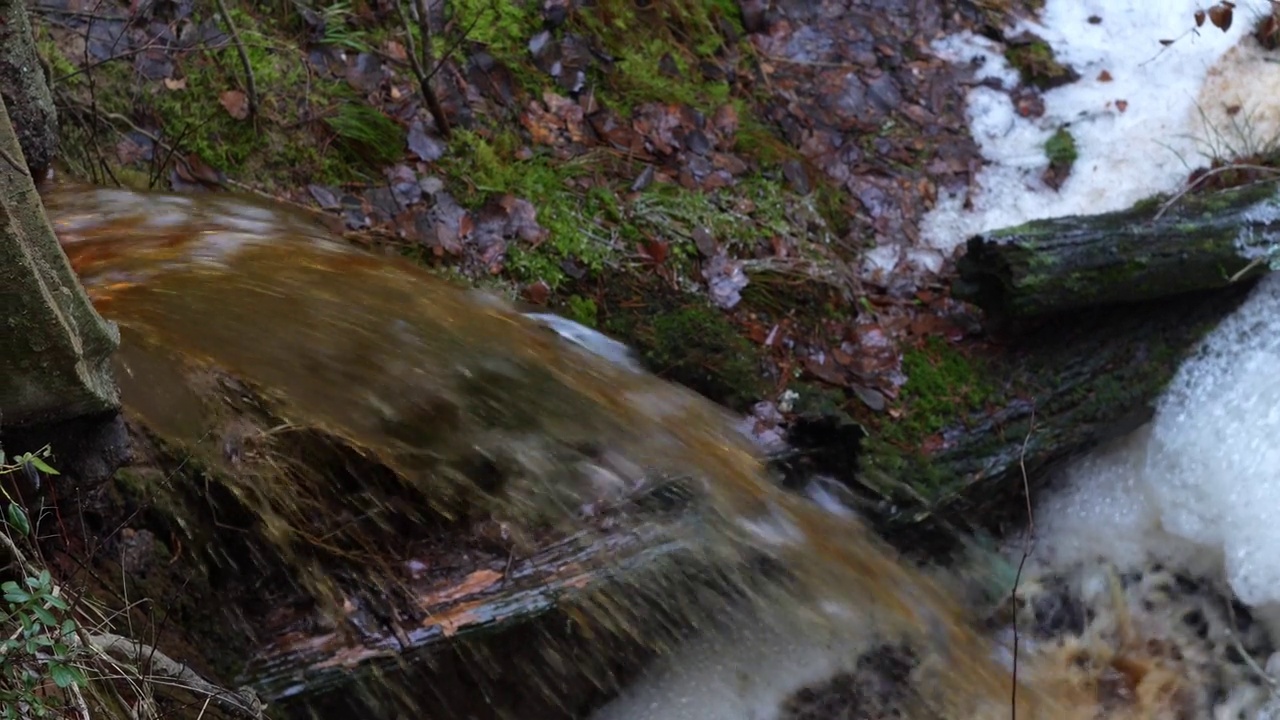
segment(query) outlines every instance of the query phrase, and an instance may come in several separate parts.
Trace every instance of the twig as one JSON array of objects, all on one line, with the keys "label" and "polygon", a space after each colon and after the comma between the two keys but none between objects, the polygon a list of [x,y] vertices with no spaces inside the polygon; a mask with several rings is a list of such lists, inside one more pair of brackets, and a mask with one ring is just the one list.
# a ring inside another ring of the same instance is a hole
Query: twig
[{"label": "twig", "polygon": [[1182,189],[1163,204],[1153,218],[1152,222],[1160,220],[1173,205],[1213,176],[1232,170],[1249,170],[1269,173],[1275,175],[1280,173],[1276,168],[1259,165],[1247,164],[1231,164],[1209,170]]},{"label": "twig", "polygon": [[422,37],[422,46],[420,56],[413,38],[412,26],[404,2],[397,0],[397,6],[406,35],[407,51],[411,69],[419,84],[420,91],[434,120],[441,137],[447,140],[451,134],[451,127],[432,85],[430,80],[439,66],[433,66],[429,72],[427,68],[432,65],[431,33],[429,13],[429,0],[422,0],[415,5],[418,12],[418,29]]},{"label": "twig", "polygon": [[176,661],[154,647],[122,636],[109,633],[86,633],[86,644],[104,655],[116,655],[123,658],[146,658],[151,671],[166,678],[178,681],[182,687],[202,693],[226,710],[252,718],[265,718],[264,706],[260,699],[249,689],[229,690],[208,682],[184,664]]},{"label": "twig", "polygon": [[1246,663],[1270,689],[1272,695],[1275,696],[1280,689],[1280,682],[1266,672],[1244,647],[1240,637],[1240,633],[1235,613],[1233,600],[1229,590],[1221,593],[1227,608],[1229,621],[1231,628],[1230,637],[1239,655],[1244,659]]},{"label": "twig", "polygon": [[7,150],[0,148],[0,155],[16,172],[25,177],[30,177],[30,172],[24,163],[21,163],[10,154]]},{"label": "twig", "polygon": [[219,13],[227,26],[229,34],[236,47],[246,78],[246,91],[248,102],[248,112],[251,119],[256,118],[258,102],[255,77],[246,48],[240,36],[224,0],[215,0]]},{"label": "twig", "polygon": [[1035,540],[1034,516],[1032,511],[1028,477],[1025,465],[1025,454],[1029,439],[1034,429],[1035,412],[1033,407],[1028,430],[1021,447],[1019,461],[1019,466],[1021,471],[1028,522],[1027,539],[1016,571],[1012,590],[1009,592],[1012,611],[1013,637],[1012,661],[1011,706],[1011,720],[1017,720],[1018,666],[1020,642],[1019,638],[1017,604],[1017,592],[1026,563],[1032,551]]}]

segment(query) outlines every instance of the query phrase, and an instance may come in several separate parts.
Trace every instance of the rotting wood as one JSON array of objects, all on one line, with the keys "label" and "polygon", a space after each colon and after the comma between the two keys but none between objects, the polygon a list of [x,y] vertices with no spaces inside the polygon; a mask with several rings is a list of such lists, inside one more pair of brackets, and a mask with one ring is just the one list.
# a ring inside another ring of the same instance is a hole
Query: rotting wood
[{"label": "rotting wood", "polygon": [[958,262],[959,277],[952,289],[956,297],[974,302],[994,317],[1017,320],[1091,307],[1158,299],[1188,292],[1226,287],[1245,269],[1244,277],[1255,277],[1266,271],[1266,264],[1254,262],[1280,242],[1280,196],[1274,183],[1267,182],[1180,198],[1168,206],[1155,199],[1126,210],[1090,216],[1046,219],[969,238],[964,256]]}]

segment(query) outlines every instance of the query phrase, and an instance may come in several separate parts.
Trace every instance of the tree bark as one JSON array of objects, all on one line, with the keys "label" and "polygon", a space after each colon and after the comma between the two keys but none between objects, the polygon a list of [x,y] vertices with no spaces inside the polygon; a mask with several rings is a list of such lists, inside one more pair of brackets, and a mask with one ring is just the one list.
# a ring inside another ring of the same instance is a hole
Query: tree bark
[{"label": "tree bark", "polygon": [[0,98],[8,108],[22,152],[20,157],[24,157],[32,177],[40,182],[56,156],[59,134],[55,105],[36,51],[24,0],[0,0]]},{"label": "tree bark", "polygon": [[[1158,299],[1192,291],[1224,287],[1237,274],[1280,243],[1280,197],[1273,183],[1262,183],[1183,198],[1163,213],[1160,202],[1149,201],[1127,210],[1092,216],[1041,220],[971,238],[958,265],[959,279],[952,290],[957,297],[974,302],[993,316],[1015,320],[1090,307]],[[1252,277],[1267,271],[1266,263],[1256,263],[1246,275]]]},{"label": "tree bark", "polygon": [[[936,519],[947,528],[993,528],[1005,522],[1025,522],[1025,491],[1033,492],[1051,477],[1053,468],[1101,444],[1126,434],[1152,418],[1154,403],[1180,364],[1207,332],[1241,303],[1253,284],[1252,280],[1224,289],[1186,294],[1162,300],[1085,310],[1046,319],[1002,341],[969,340],[952,349],[969,362],[986,391],[969,405],[953,400],[938,427],[914,434],[901,430],[922,407],[909,401],[899,417],[860,418],[868,435],[860,443],[856,481],[880,502],[872,512],[878,526],[893,539],[921,551],[921,533],[927,533]],[[944,532],[937,536],[945,551],[954,540],[954,533]]]},{"label": "tree bark", "polygon": [[0,100],[0,314],[4,319],[5,352],[0,354],[0,419],[6,426],[53,422],[113,410],[118,404],[118,394],[111,374],[110,357],[119,343],[117,330],[96,313],[60,248],[44,211],[7,112],[7,105]]}]

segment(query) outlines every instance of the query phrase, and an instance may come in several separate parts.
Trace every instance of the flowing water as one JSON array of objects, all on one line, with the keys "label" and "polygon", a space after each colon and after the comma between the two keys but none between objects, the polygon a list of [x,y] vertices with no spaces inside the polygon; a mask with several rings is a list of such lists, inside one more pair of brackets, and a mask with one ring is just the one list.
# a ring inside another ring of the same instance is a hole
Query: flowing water
[{"label": "flowing water", "polygon": [[[869,640],[847,632],[849,616],[870,617],[880,637],[909,642],[919,657],[903,711],[910,717],[1051,719],[1095,716],[1097,687],[1064,681],[1027,660],[1020,670],[1015,710],[1012,673],[950,585],[900,559],[856,520],[779,489],[731,416],[695,394],[562,340],[496,298],[446,282],[407,261],[359,251],[287,207],[225,194],[186,196],[61,185],[43,196],[60,241],[98,309],[122,328],[121,379],[127,407],[155,429],[172,434],[198,433],[199,387],[183,402],[155,363],[159,356],[215,365],[263,392],[289,424],[313,426],[381,459],[400,479],[382,494],[401,494],[447,518],[489,502],[509,526],[534,538],[543,525],[570,531],[596,517],[599,508],[635,495],[658,478],[685,478],[701,514],[696,533],[681,540],[714,564],[747,567],[752,558],[767,557],[786,570],[787,582],[753,592],[749,612],[761,635],[748,645],[788,661],[797,678],[820,677],[824,669],[796,647],[817,636],[853,652]],[[260,504],[283,556],[301,557],[313,536],[318,488],[300,487],[270,496]],[[348,503],[357,511],[374,496],[349,489]],[[383,548],[396,531],[364,549],[371,556]],[[498,488],[484,478],[496,467],[504,481]],[[404,515],[425,522],[425,508]]]}]

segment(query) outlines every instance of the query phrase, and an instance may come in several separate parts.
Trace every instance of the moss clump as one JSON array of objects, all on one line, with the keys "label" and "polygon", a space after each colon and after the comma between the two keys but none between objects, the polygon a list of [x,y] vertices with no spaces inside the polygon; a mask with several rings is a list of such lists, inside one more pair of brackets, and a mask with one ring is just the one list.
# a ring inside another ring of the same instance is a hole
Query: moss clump
[{"label": "moss clump", "polygon": [[899,399],[903,414],[898,420],[885,423],[881,431],[884,439],[907,448],[918,448],[925,439],[945,429],[948,423],[982,409],[985,403],[994,395],[995,389],[990,381],[974,362],[941,338],[931,336],[921,347],[908,349],[903,353],[902,370],[908,379],[901,389]]},{"label": "moss clump", "polygon": [[1004,54],[1009,63],[1018,70],[1023,83],[1045,90],[1073,82],[1079,76],[1071,68],[1058,62],[1049,44],[1041,38],[1032,35],[1025,39],[1012,41]]},{"label": "moss clump", "polygon": [[1044,149],[1052,167],[1064,170],[1069,169],[1074,163],[1078,156],[1077,146],[1073,136],[1066,128],[1060,128],[1044,143]]},{"label": "moss clump", "polygon": [[[735,37],[744,38],[740,12],[735,3],[722,0],[703,2],[693,0],[653,3],[644,8],[629,0],[603,0],[576,13],[571,19],[567,29],[596,39],[605,52],[617,60],[612,68],[601,72],[598,79],[610,104],[625,111],[643,102],[679,102],[704,110],[709,110],[728,101],[732,92],[727,73],[713,69],[728,41],[723,30],[730,29]],[[741,38],[739,42],[743,57],[751,52],[751,46]]]},{"label": "moss clump", "polygon": [[598,308],[594,300],[580,295],[571,295],[566,302],[566,311],[571,319],[585,326],[594,328],[597,326]]},{"label": "moss clump", "polygon": [[597,273],[618,256],[617,222],[620,218],[616,194],[605,186],[582,191],[571,182],[591,172],[591,158],[587,156],[573,161],[558,162],[543,151],[534,151],[530,157],[520,159],[521,142],[513,133],[500,133],[487,137],[478,132],[458,131],[454,136],[447,164],[448,174],[465,181],[468,188],[460,194],[460,202],[473,209],[478,208],[496,194],[510,194],[530,201],[537,210],[536,221],[548,232],[547,239],[536,248],[514,243],[508,250],[506,270],[518,282],[544,281],[553,289],[559,288],[567,278],[563,263],[569,261]]},{"label": "moss clump", "polygon": [[636,277],[634,285],[624,288],[612,287],[598,300],[603,330],[633,347],[650,370],[667,379],[689,387],[713,400],[736,410],[743,410],[766,394],[771,387],[763,373],[765,365],[761,350],[748,341],[724,315],[701,298],[685,295],[671,289],[656,277]]}]

